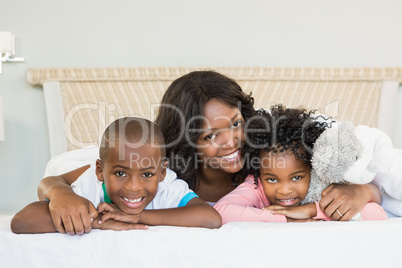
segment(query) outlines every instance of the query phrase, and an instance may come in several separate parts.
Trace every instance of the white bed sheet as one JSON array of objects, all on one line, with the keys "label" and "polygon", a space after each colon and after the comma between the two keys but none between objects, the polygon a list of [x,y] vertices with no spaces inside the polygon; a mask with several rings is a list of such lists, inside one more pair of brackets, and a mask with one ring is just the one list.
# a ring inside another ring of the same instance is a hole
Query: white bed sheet
[{"label": "white bed sheet", "polygon": [[12,216],[1,216],[0,221],[0,267],[110,267],[269,267],[402,267],[402,218],[394,218],[384,221],[346,222],[282,223],[229,223],[219,229],[213,230],[201,228],[168,227],[166,226],[152,227],[148,230],[116,231],[94,230],[90,233],[82,236],[70,236],[57,233],[28,235],[17,235],[12,233],[9,226]]}]

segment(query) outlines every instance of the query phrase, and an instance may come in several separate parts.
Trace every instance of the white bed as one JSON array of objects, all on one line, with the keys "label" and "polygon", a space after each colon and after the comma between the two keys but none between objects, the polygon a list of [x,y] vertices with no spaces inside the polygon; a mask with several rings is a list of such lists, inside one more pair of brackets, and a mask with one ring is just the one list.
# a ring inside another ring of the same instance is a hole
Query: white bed
[{"label": "white bed", "polygon": [[[16,235],[11,232],[9,226],[12,215],[0,217],[0,267],[199,267],[395,267],[402,267],[402,218],[393,218],[383,221],[349,222],[282,223],[229,223],[216,230],[160,226],[144,231],[105,231],[95,230],[86,235],[73,237],[61,234]],[[196,68],[112,68],[108,69],[33,69],[28,71],[26,80],[33,85],[44,86],[48,114],[51,155],[55,156],[63,152],[96,144],[105,126],[118,115],[141,115],[152,119],[155,106],[160,100],[163,92],[172,80]],[[402,80],[402,68],[355,69],[351,68],[214,68],[238,80],[245,91],[253,91],[257,107],[267,107],[274,102],[282,102],[289,106],[303,104],[308,108],[314,108],[341,119],[347,118],[358,124],[365,124],[378,127],[390,135],[393,129],[396,93]]]},{"label": "white bed", "polygon": [[94,230],[90,233],[82,236],[71,236],[59,234],[15,235],[9,229],[10,216],[0,218],[0,267],[87,267],[152,267],[311,267],[402,267],[402,218],[393,218],[386,221],[306,223],[229,223],[216,230],[200,228],[169,227],[165,226],[152,227],[148,230],[116,231],[108,231]]}]

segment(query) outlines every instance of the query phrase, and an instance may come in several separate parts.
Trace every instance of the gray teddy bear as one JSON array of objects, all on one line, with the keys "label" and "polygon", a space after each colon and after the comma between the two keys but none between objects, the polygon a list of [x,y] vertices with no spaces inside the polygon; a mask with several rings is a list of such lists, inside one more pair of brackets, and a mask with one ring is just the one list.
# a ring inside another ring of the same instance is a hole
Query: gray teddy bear
[{"label": "gray teddy bear", "polygon": [[[302,204],[315,202],[321,200],[321,192],[332,183],[345,184],[355,183],[359,184],[368,183],[374,178],[376,170],[370,154],[366,153],[361,142],[354,133],[355,128],[351,122],[344,121],[335,123],[329,128],[324,131],[316,141],[313,148],[311,177],[309,189],[307,195]],[[353,219],[357,220],[360,216],[358,215]]]}]

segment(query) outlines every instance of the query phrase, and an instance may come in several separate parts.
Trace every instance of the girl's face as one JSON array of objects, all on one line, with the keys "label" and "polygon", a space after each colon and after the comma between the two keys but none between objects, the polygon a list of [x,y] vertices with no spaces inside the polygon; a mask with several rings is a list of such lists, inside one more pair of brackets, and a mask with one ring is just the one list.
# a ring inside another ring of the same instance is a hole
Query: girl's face
[{"label": "girl's face", "polygon": [[271,205],[278,205],[287,207],[300,205],[302,200],[306,197],[310,181],[310,166],[304,161],[296,159],[293,153],[289,152],[277,153],[278,154],[268,153],[263,150],[260,154],[261,161],[260,172],[260,179],[266,196]]},{"label": "girl's face", "polygon": [[212,99],[205,105],[204,110],[203,125],[201,131],[202,132],[196,143],[197,153],[202,162],[203,163],[198,163],[199,168],[205,168],[209,169],[222,170],[228,173],[236,173],[243,167],[243,161],[240,150],[245,140],[243,128],[244,128],[244,122],[240,110],[236,107],[232,107],[216,99]]}]

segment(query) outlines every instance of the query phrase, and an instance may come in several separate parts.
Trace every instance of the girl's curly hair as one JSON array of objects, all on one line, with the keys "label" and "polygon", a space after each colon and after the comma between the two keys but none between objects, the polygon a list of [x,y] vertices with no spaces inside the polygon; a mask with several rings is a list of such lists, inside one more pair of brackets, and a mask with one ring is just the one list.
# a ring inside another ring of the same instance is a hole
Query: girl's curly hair
[{"label": "girl's curly hair", "polygon": [[263,109],[258,110],[256,116],[251,119],[245,129],[246,135],[246,143],[242,151],[245,161],[245,163],[242,171],[244,175],[254,175],[256,185],[259,177],[260,159],[260,154],[261,150],[275,153],[287,151],[293,153],[296,159],[302,160],[311,165],[312,149],[316,140],[326,128],[330,127],[333,121],[328,118],[322,116],[314,117],[315,110],[307,110],[304,108],[287,108],[280,103],[271,107],[270,112]]}]

